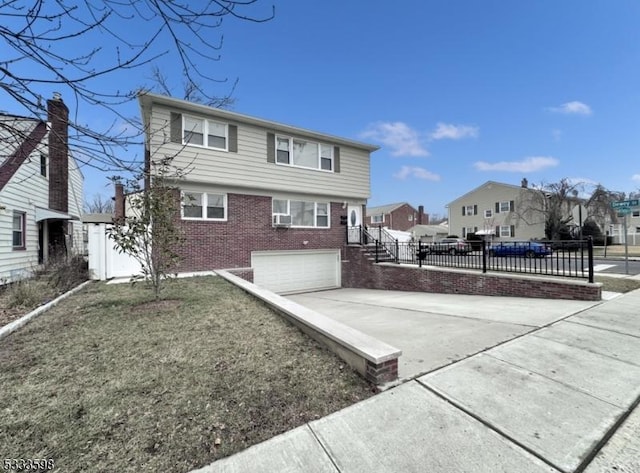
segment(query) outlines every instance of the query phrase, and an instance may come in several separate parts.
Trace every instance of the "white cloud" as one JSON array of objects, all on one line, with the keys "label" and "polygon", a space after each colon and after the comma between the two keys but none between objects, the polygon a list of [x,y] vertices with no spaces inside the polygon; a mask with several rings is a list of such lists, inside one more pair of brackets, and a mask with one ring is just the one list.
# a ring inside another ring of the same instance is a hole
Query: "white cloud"
[{"label": "white cloud", "polygon": [[479,161],[473,164],[475,168],[480,171],[493,171],[516,172],[525,173],[538,171],[546,168],[558,166],[559,162],[556,158],[550,157],[527,157],[520,161],[510,161],[512,162],[503,161],[494,163],[490,163],[483,161]]},{"label": "white cloud", "polygon": [[634,174],[631,179],[634,181],[639,182],[640,182],[640,174]]},{"label": "white cloud", "polygon": [[455,140],[467,138],[477,138],[479,134],[479,128],[474,126],[449,124],[438,122],[435,130],[429,135],[432,140],[450,139]]},{"label": "white cloud", "polygon": [[558,107],[550,107],[549,110],[556,113],[568,114],[583,115],[588,116],[593,114],[592,109],[586,104],[582,102],[578,101],[572,101],[563,104]]},{"label": "white cloud", "polygon": [[389,147],[393,156],[401,156],[424,157],[429,156],[428,150],[422,145],[419,133],[403,122],[378,122],[369,126],[367,130],[360,135],[363,139],[371,139],[381,143]]},{"label": "white cloud", "polygon": [[404,180],[410,177],[414,177],[414,178],[432,181],[440,181],[440,176],[425,169],[420,167],[402,166],[402,168],[396,173],[392,176],[398,179]]}]

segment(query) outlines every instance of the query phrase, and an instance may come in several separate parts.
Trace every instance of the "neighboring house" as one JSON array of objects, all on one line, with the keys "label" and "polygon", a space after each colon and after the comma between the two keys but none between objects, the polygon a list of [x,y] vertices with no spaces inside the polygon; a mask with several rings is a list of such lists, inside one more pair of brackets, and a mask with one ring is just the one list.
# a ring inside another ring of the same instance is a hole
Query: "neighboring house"
[{"label": "neighboring house", "polygon": [[350,225],[362,225],[365,205],[370,194],[370,154],[378,147],[355,141],[155,94],[146,93],[139,97],[146,132],[146,161],[152,163],[169,157],[171,165],[188,170],[185,177],[172,181],[180,189],[182,201],[179,223],[187,240],[179,249],[182,260],[178,269],[182,271],[253,268],[254,282],[278,292],[339,287],[341,280],[341,251],[346,241],[346,221]]},{"label": "neighboring house", "polygon": [[365,222],[367,226],[382,226],[393,230],[406,231],[416,225],[428,225],[429,216],[424,212],[424,206],[419,206],[417,210],[409,204],[404,201],[399,203],[367,208]]},{"label": "neighboring house", "polygon": [[80,218],[83,200],[83,177],[74,159],[68,155],[68,110],[57,93],[48,103],[48,121],[5,115],[0,117],[0,283],[14,281],[27,276],[39,265],[46,262],[55,256],[83,251],[83,236]]},{"label": "neighboring house", "polygon": [[470,234],[491,236],[496,239],[505,240],[521,240],[540,239],[545,237],[545,227],[544,216],[540,214],[531,217],[526,221],[518,215],[517,209],[521,209],[530,197],[530,193],[535,191],[526,187],[526,179],[523,184],[518,186],[491,181],[485,183],[448,204],[449,233],[465,238]]},{"label": "neighboring house", "polygon": [[415,239],[424,242],[435,242],[440,240],[446,237],[449,233],[448,225],[438,224],[440,225],[417,225],[408,230],[413,234]]}]

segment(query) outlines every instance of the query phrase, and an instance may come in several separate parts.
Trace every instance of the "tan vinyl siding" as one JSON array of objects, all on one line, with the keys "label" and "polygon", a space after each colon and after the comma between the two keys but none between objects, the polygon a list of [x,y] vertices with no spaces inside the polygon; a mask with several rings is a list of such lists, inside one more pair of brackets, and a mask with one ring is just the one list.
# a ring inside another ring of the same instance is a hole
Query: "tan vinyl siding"
[{"label": "tan vinyl siding", "polygon": [[[340,145],[340,172],[336,173],[290,167],[267,162],[267,132],[274,132],[254,125],[239,123],[232,123],[238,126],[238,153],[218,151],[194,146],[183,146],[169,141],[170,109],[155,105],[151,115],[151,126],[152,132],[150,138],[152,159],[169,156],[175,156],[173,165],[191,170],[185,179],[227,186],[239,186],[270,191],[295,192],[323,195],[342,196],[346,198],[367,199],[370,194],[369,171],[369,154],[366,150]],[[316,141],[303,135],[295,135],[294,137]]]},{"label": "tan vinyl siding", "polygon": [[[523,193],[531,192],[531,190],[509,185],[505,185],[494,182],[489,182],[473,191],[450,203],[448,211],[449,215],[449,233],[462,236],[462,228],[478,228],[478,230],[495,230],[499,226],[515,226],[515,237],[501,237],[497,234],[494,238],[502,240],[520,240],[539,239],[544,237],[544,220],[542,215],[529,217],[526,222],[518,215],[518,205],[523,197]],[[514,200],[514,211],[495,213],[496,202],[509,202]],[[477,206],[477,215],[463,215],[462,208],[468,206]],[[491,210],[492,217],[485,218],[485,210]]]}]

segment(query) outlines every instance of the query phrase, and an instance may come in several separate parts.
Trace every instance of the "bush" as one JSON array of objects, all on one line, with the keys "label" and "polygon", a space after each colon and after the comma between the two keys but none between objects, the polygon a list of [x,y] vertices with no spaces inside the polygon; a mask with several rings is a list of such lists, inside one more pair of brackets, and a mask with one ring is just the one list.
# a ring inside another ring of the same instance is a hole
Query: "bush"
[{"label": "bush", "polygon": [[88,264],[82,256],[76,255],[71,257],[52,261],[46,265],[45,272],[49,285],[61,292],[66,292],[70,290],[85,281],[89,279]]},{"label": "bush", "polygon": [[31,307],[36,306],[40,303],[41,293],[41,288],[32,280],[27,279],[12,283],[5,289],[8,296],[7,301],[8,308],[25,307]]}]

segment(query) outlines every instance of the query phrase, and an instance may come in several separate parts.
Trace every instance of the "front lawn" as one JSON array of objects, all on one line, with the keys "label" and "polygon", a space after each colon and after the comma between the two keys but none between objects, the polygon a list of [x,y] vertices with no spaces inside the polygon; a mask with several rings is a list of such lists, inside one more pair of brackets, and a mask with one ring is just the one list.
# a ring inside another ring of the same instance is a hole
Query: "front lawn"
[{"label": "front lawn", "polygon": [[93,284],[0,342],[0,458],[52,458],[57,470],[69,472],[108,471],[186,472],[371,396],[372,387],[334,356],[262,304],[221,278],[207,277],[171,281],[162,302],[152,302],[152,291],[142,286]]}]

